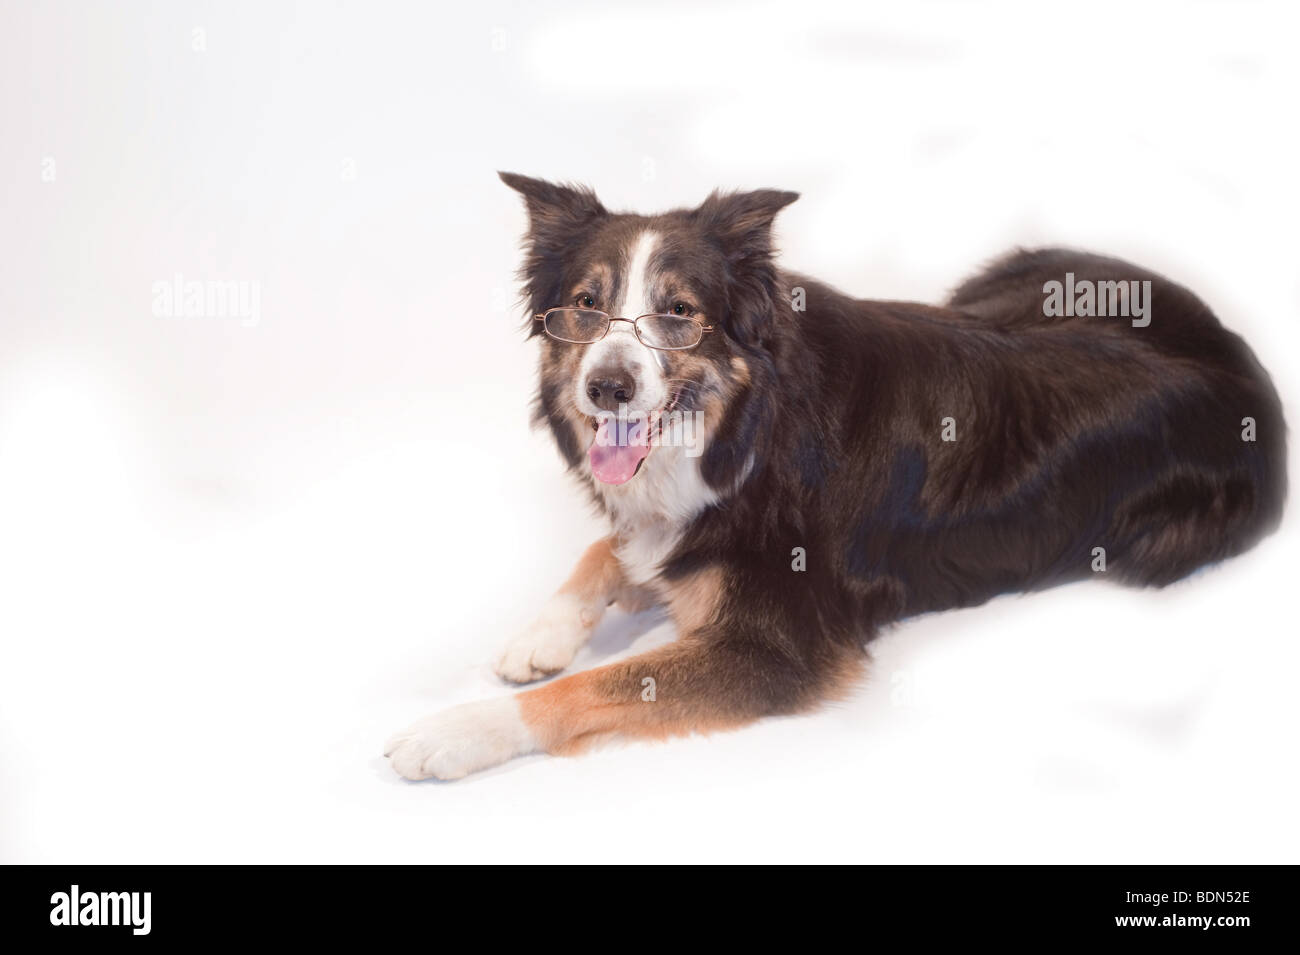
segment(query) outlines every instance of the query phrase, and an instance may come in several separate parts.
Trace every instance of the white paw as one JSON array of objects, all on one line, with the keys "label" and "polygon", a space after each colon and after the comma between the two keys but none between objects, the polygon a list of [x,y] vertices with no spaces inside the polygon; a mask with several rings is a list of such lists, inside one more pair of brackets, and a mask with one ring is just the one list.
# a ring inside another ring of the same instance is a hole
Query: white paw
[{"label": "white paw", "polygon": [[573,595],[559,594],[550,599],[536,620],[520,635],[510,642],[498,656],[494,664],[494,671],[505,680],[517,683],[528,683],[560,671],[570,665],[579,649],[587,642],[599,617],[599,611]]},{"label": "white paw", "polygon": [[536,751],[539,747],[520,715],[518,702],[512,697],[465,704],[445,710],[417,722],[392,737],[385,746],[385,756],[390,757],[394,770],[408,779],[416,780],[434,777],[445,780],[458,779],[470,773],[497,765],[517,756]]}]

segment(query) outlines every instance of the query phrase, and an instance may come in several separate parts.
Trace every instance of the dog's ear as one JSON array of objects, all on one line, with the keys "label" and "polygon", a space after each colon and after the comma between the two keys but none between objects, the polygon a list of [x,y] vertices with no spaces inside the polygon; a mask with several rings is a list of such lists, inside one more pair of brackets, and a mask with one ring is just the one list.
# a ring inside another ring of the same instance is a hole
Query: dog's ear
[{"label": "dog's ear", "polygon": [[777,213],[800,197],[796,192],[767,189],[726,193],[715,191],[691,215],[703,230],[718,241],[728,261],[731,281],[728,324],[733,337],[745,344],[760,345],[765,341],[772,318],[776,279],[772,238],[772,224]]},{"label": "dog's ear", "polygon": [[530,224],[524,242],[525,257],[518,272],[529,309],[525,324],[529,336],[539,334],[540,329],[532,318],[533,314],[553,305],[561,291],[563,263],[582,232],[607,213],[591,189],[583,187],[557,184],[508,172],[498,172],[501,181],[524,196]]},{"label": "dog's ear", "polygon": [[701,224],[720,239],[729,252],[743,255],[771,253],[771,229],[774,218],[781,210],[799,198],[799,193],[769,189],[761,189],[752,191],[724,193],[715,190],[694,213]]},{"label": "dog's ear", "polygon": [[591,189],[585,187],[554,183],[509,172],[498,172],[501,181],[524,196],[529,217],[529,236],[532,242],[546,245],[567,240],[575,230],[607,213]]}]

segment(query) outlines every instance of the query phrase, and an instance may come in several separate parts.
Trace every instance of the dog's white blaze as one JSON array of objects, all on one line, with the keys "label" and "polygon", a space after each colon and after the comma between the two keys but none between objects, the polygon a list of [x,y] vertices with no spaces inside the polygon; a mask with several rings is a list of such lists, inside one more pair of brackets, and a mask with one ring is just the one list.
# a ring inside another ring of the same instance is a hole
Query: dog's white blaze
[{"label": "dog's white blaze", "polygon": [[625,294],[618,313],[619,317],[632,318],[649,313],[653,310],[650,300],[650,286],[648,273],[649,261],[659,244],[660,238],[657,233],[647,230],[639,235],[629,257],[629,264]]},{"label": "dog's white blaze", "polygon": [[[633,374],[635,393],[629,411],[644,412],[663,405],[667,397],[667,389],[658,355],[655,351],[642,345],[636,337],[632,326],[618,321],[601,341],[587,347],[575,383],[578,407],[585,413],[594,416],[600,411],[586,397],[586,381],[595,369],[610,366],[625,368]],[[649,262],[658,246],[660,237],[656,232],[645,230],[637,236],[629,250],[625,290],[622,301],[613,313],[615,317],[634,319],[651,311],[649,272]]]}]

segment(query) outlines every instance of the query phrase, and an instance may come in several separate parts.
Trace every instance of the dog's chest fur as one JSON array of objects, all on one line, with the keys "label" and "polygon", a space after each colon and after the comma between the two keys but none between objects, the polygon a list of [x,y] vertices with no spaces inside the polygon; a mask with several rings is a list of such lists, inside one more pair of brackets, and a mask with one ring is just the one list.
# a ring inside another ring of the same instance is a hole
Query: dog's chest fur
[{"label": "dog's chest fur", "polygon": [[719,499],[700,474],[699,456],[690,456],[681,446],[662,446],[655,450],[638,475],[626,484],[614,486],[597,484],[597,490],[609,512],[618,543],[615,551],[628,581],[645,586],[656,577],[663,562],[674,550],[692,519]]}]

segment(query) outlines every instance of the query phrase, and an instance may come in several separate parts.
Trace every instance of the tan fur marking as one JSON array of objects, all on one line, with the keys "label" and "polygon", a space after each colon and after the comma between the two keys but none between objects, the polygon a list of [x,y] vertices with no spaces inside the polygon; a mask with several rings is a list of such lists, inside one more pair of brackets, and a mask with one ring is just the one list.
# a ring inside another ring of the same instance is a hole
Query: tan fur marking
[{"label": "tan fur marking", "polygon": [[735,384],[741,386],[748,385],[751,381],[751,373],[747,362],[741,356],[737,355],[732,357],[730,364],[733,372],[733,380]]},{"label": "tan fur marking", "polygon": [[[767,714],[745,689],[727,685],[728,675],[703,637],[688,635],[675,643],[618,663],[575,674],[517,696],[522,718],[543,750],[556,755],[572,755],[597,742],[613,738],[655,739],[738,728]],[[859,651],[844,650],[807,689],[806,698],[785,708],[785,713],[813,709],[822,701],[844,698],[862,674],[867,655]]]},{"label": "tan fur marking", "polygon": [[666,588],[666,599],[672,617],[680,632],[689,632],[699,629],[712,620],[716,614],[723,595],[724,579],[721,568],[709,567],[682,581],[673,583]]},{"label": "tan fur marking", "polygon": [[694,657],[692,641],[687,639],[622,662],[576,674],[518,695],[521,716],[544,750],[555,755],[574,755],[596,742],[614,737],[656,739],[738,727],[751,720],[710,708],[708,700],[696,700],[694,705],[674,702],[669,699],[646,700],[646,679],[653,679],[656,698],[660,687],[676,678],[689,683],[689,668]]},{"label": "tan fur marking", "polygon": [[613,538],[605,538],[593,544],[586,550],[566,582],[559,588],[558,593],[575,595],[585,602],[601,601],[604,605],[612,602],[618,591],[625,583],[623,573],[613,550]]},{"label": "tan fur marking", "polygon": [[830,675],[822,692],[822,702],[841,702],[849,698],[864,678],[870,658],[865,650],[859,651],[846,651]]},{"label": "tan fur marking", "polygon": [[[584,279],[570,290],[569,299],[564,305],[572,305],[579,294],[590,293],[597,296],[612,294],[614,285],[614,272],[608,263],[596,263]],[[596,308],[604,307],[598,297]]]}]

